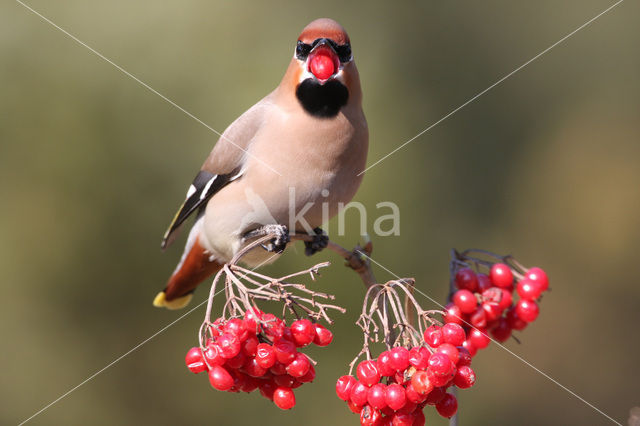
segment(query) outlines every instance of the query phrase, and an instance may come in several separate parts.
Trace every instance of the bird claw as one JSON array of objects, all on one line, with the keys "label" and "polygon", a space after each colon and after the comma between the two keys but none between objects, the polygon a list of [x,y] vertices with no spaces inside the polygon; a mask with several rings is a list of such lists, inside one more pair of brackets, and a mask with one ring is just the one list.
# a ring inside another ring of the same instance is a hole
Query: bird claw
[{"label": "bird claw", "polygon": [[305,255],[310,256],[314,255],[316,253],[321,251],[328,246],[329,239],[327,234],[319,227],[314,229],[313,239],[312,241],[305,241]]},{"label": "bird claw", "polygon": [[244,237],[245,241],[252,238],[267,235],[276,235],[266,243],[260,245],[262,248],[269,252],[273,252],[279,254],[283,252],[290,241],[288,227],[284,225],[274,224],[270,224],[249,232]]},{"label": "bird claw", "polygon": [[283,225],[277,225],[273,227],[272,231],[276,236],[270,240],[265,249],[270,252],[281,253],[285,250],[287,245],[290,241],[289,231],[287,227]]}]

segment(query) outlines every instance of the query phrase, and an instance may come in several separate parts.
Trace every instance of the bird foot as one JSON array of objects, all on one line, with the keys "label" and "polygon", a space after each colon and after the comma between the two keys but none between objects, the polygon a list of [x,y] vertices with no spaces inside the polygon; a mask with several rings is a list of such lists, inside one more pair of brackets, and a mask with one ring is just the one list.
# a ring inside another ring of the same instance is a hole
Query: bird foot
[{"label": "bird foot", "polygon": [[329,240],[328,236],[322,229],[318,227],[313,230],[314,234],[312,234],[313,240],[304,242],[305,246],[305,253],[307,256],[311,256],[327,247]]},{"label": "bird foot", "polygon": [[287,226],[278,224],[268,224],[270,225],[265,225],[255,230],[249,232],[243,237],[244,241],[258,237],[269,235],[276,235],[268,243],[260,245],[268,252],[282,253],[290,241],[289,231]]}]

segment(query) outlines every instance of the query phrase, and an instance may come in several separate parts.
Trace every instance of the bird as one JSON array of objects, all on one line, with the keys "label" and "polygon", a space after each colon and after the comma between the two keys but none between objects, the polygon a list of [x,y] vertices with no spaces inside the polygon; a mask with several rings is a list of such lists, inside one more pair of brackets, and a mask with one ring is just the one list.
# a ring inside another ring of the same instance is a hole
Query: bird
[{"label": "bird", "polygon": [[261,235],[271,234],[276,235],[264,248],[256,247],[243,256],[242,262],[250,268],[275,261],[290,242],[289,233],[303,232],[314,236],[314,242],[306,243],[306,254],[312,254],[326,246],[326,236],[320,226],[332,217],[354,197],[361,183],[368,150],[369,136],[367,123],[362,107],[362,90],[348,34],[340,24],[330,18],[321,18],[311,22],[303,29],[295,43],[293,56],[280,83],[274,90],[237,118],[221,135],[188,189],[186,197],[163,237],[161,246],[164,250],[174,241],[186,219],[194,213],[196,217],[189,233],[182,257],[163,290],[154,299],[153,306],[177,310],[187,305],[199,284],[217,272],[241,250]]}]

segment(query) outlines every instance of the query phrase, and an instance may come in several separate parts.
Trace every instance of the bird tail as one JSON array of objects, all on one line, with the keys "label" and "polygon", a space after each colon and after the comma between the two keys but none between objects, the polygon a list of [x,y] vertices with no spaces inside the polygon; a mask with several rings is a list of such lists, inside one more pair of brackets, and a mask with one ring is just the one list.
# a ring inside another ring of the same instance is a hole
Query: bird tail
[{"label": "bird tail", "polygon": [[162,307],[173,310],[182,308],[189,303],[193,295],[195,288],[203,281],[220,270],[223,266],[223,264],[213,259],[206,249],[203,248],[199,241],[199,227],[197,222],[191,232],[181,260],[171,277],[170,277],[164,290],[158,293],[153,301],[153,305],[157,307]]}]

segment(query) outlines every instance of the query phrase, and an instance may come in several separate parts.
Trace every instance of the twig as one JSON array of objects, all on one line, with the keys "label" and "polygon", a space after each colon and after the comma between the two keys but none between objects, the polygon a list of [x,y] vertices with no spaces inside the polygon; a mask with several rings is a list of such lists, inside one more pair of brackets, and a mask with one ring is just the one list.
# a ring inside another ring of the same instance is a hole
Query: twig
[{"label": "twig", "polygon": [[[363,302],[362,312],[356,323],[363,330],[363,345],[361,350],[348,366],[350,366],[349,375],[362,355],[366,355],[367,359],[371,359],[370,343],[383,342],[388,350],[395,346],[414,347],[423,346],[422,334],[428,325],[441,323],[432,317],[445,314],[436,310],[423,310],[411,293],[414,283],[413,279],[392,280],[384,284],[375,284],[368,289]],[[390,326],[392,316],[395,320],[395,324]],[[381,329],[384,335],[382,340],[379,336]],[[432,348],[426,347],[432,352]]]},{"label": "twig", "polygon": [[304,284],[288,282],[290,279],[305,275],[309,275],[313,281],[319,273],[320,269],[329,266],[329,262],[320,263],[304,270],[276,278],[265,275],[245,268],[237,264],[245,254],[272,238],[270,234],[254,241],[243,249],[216,274],[210,292],[205,318],[199,330],[199,345],[204,349],[208,338],[212,337],[211,330],[215,326],[211,317],[213,300],[217,284],[223,279],[226,299],[222,312],[223,321],[231,318],[242,317],[246,311],[250,311],[257,307],[256,300],[283,302],[283,308],[299,319],[301,315],[317,320],[323,319],[329,323],[333,323],[328,311],[334,310],[343,313],[347,311],[340,306],[324,302],[336,299],[333,295],[308,289]]},{"label": "twig", "polygon": [[[329,240],[326,248],[333,251],[346,260],[345,266],[346,266],[354,270],[359,275],[367,289],[368,289],[377,283],[371,267],[370,261],[368,257],[372,252],[373,247],[371,241],[369,241],[362,247],[358,245],[351,251]],[[314,237],[306,234],[294,234],[290,236],[292,241],[296,240],[305,241],[312,241]]]}]

